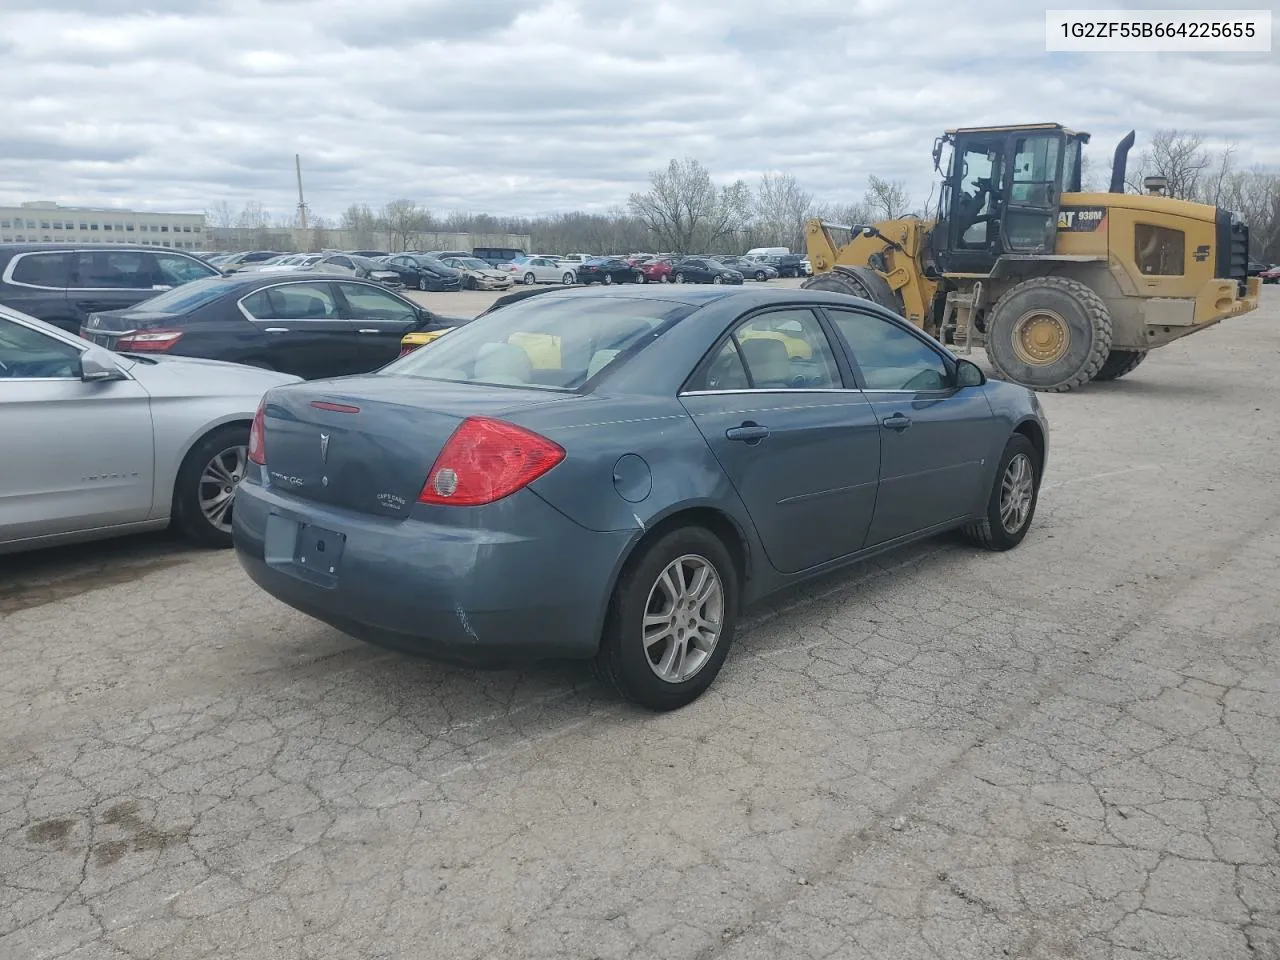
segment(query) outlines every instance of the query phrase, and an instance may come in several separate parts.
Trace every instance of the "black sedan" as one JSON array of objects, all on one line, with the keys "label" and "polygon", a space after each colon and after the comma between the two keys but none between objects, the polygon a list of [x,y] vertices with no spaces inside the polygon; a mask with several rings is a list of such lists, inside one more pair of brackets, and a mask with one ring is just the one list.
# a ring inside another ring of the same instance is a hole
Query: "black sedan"
[{"label": "black sedan", "polygon": [[709,258],[697,257],[687,257],[676,262],[672,268],[671,279],[676,283],[690,283],[741,284],[745,281],[743,273]]},{"label": "black sedan", "polygon": [[377,369],[399,356],[402,337],[409,332],[450,328],[466,322],[462,319],[441,317],[374,282],[338,275],[249,273],[196,281],[125,309],[91,314],[79,333],[86,339],[117,352],[143,355],[159,353],[231,361],[310,378],[357,374]]},{"label": "black sedan", "polygon": [[462,289],[464,277],[461,271],[448,266],[435,257],[423,254],[406,253],[388,257],[381,265],[385,269],[394,271],[405,285],[423,291],[450,292]]},{"label": "black sedan", "polygon": [[618,283],[643,282],[639,270],[625,259],[613,257],[590,258],[574,268],[578,283],[585,284],[599,283],[607,285]]}]

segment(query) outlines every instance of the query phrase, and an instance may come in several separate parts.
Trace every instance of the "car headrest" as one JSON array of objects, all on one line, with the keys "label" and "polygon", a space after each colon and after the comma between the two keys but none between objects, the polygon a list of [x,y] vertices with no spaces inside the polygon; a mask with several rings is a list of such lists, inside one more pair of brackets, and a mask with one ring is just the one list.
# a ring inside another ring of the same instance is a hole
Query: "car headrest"
[{"label": "car headrest", "polygon": [[744,337],[740,342],[740,347],[753,381],[758,385],[784,385],[790,380],[791,374],[790,358],[785,345],[780,340],[765,337],[755,338]]}]

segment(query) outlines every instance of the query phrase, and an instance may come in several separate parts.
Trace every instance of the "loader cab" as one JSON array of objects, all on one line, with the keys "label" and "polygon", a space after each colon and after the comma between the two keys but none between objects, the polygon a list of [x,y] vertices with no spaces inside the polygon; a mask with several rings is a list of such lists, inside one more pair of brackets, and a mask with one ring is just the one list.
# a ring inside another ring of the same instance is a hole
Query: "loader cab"
[{"label": "loader cab", "polygon": [[939,220],[931,239],[935,263],[944,273],[989,274],[1002,255],[1048,256],[1054,253],[1061,193],[1080,190],[1082,145],[1088,140],[1088,134],[1075,133],[1055,123],[1003,127],[967,128],[948,131],[935,149],[935,161],[940,165],[943,148],[949,144],[951,152],[944,179]]}]

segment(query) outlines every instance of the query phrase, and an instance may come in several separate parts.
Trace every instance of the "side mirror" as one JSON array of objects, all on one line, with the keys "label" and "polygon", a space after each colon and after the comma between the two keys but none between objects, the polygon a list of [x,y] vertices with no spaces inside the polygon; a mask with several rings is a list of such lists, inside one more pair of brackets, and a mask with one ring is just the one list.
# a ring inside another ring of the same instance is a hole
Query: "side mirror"
[{"label": "side mirror", "polygon": [[83,353],[80,360],[81,378],[82,382],[104,382],[124,379],[125,375],[109,356],[97,350],[92,349]]},{"label": "side mirror", "polygon": [[966,387],[981,386],[987,382],[984,372],[974,362],[964,359],[958,359],[956,373],[956,385],[961,388]]}]

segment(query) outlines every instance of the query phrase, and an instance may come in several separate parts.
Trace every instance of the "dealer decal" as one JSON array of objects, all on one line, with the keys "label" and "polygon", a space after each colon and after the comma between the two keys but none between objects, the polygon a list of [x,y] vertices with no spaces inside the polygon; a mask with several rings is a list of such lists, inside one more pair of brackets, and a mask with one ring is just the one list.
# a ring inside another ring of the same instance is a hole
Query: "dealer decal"
[{"label": "dealer decal", "polygon": [[1104,225],[1106,220],[1106,207],[1083,207],[1067,208],[1060,209],[1057,228],[1061,231],[1076,232],[1094,232]]}]

